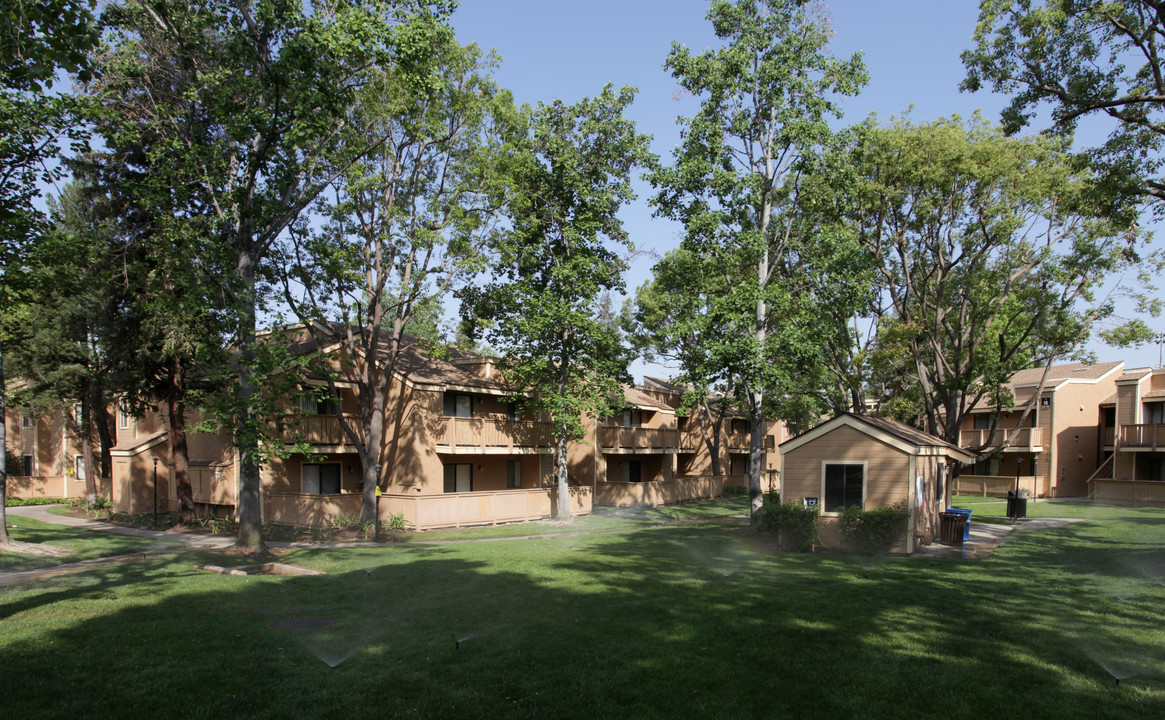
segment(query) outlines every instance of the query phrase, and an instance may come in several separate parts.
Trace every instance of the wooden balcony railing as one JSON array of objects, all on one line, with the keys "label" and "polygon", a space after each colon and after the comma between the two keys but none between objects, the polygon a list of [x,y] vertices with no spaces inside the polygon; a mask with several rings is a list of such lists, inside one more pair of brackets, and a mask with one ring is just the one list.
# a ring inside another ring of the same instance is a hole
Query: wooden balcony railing
[{"label": "wooden balcony railing", "polygon": [[[750,448],[751,434],[747,432],[729,432],[721,434],[721,447],[731,452],[747,452]],[[704,439],[702,433],[698,430],[686,430],[680,433],[680,450],[687,452],[697,451],[704,446]],[[763,440],[763,447],[770,452],[775,446],[775,439],[773,435],[764,435]]]},{"label": "wooden balcony railing", "polygon": [[479,418],[444,418],[437,444],[451,452],[486,452],[492,450],[496,452],[512,451],[516,449],[548,448],[553,445],[552,423],[542,422],[498,420]]},{"label": "wooden balcony railing", "polygon": [[1132,447],[1152,449],[1165,448],[1165,424],[1134,424],[1120,426],[1120,446],[1125,447]]},{"label": "wooden balcony railing", "polygon": [[[293,415],[286,419],[284,435],[286,441],[290,442],[301,440],[313,445],[343,445],[350,444],[350,440],[340,424],[340,420],[335,415]],[[362,424],[360,416],[356,414],[345,414],[344,418],[356,433],[358,437],[362,436]]]},{"label": "wooden balcony railing", "polygon": [[1102,437],[1103,445],[1107,447],[1114,446],[1115,444],[1115,427],[1102,427]]},{"label": "wooden balcony railing", "polygon": [[631,427],[599,427],[598,432],[598,442],[601,448],[608,449],[627,449],[647,451],[656,450],[676,450],[679,443],[679,431],[671,429]]},{"label": "wooden balcony railing", "polygon": [[960,447],[981,447],[990,440],[995,443],[1001,443],[1010,433],[1014,433],[1010,443],[1004,449],[1024,451],[1031,451],[1042,446],[1042,428],[1029,428],[1011,429],[999,428],[994,431],[995,435],[992,439],[992,430],[985,429],[961,430],[960,435]]}]

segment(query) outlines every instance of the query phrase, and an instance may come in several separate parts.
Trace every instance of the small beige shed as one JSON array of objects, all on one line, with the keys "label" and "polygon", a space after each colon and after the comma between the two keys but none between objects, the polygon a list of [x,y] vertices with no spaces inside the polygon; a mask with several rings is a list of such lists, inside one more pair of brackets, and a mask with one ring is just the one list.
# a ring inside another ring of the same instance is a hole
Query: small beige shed
[{"label": "small beige shed", "polygon": [[841,536],[837,518],[839,508],[855,504],[867,509],[905,502],[910,512],[908,531],[896,551],[910,553],[920,544],[928,544],[938,533],[938,515],[948,503],[950,469],[954,464],[971,462],[974,458],[958,446],[894,420],[845,413],[837,416],[780,445],[782,500],[818,506],[823,521],[820,533],[822,543],[828,547],[841,547]]}]

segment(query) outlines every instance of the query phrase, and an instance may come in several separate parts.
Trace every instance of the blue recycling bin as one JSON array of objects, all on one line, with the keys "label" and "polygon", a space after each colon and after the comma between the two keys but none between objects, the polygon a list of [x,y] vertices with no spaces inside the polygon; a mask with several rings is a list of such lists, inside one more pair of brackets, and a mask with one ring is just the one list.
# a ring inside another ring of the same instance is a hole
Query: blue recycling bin
[{"label": "blue recycling bin", "polygon": [[950,508],[948,507],[945,511],[949,513],[952,513],[960,515],[964,515],[966,519],[964,527],[964,542],[969,542],[970,527],[972,510]]}]

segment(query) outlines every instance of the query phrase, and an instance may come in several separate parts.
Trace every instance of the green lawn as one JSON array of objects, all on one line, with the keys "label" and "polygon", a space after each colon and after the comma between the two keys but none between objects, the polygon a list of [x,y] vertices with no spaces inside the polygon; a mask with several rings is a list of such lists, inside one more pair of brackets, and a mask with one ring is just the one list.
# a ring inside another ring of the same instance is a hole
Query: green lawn
[{"label": "green lawn", "polygon": [[1165,718],[1165,511],[1130,520],[1086,522],[1047,532],[1018,531],[987,561],[896,559],[871,564],[841,555],[776,555],[755,534],[724,524],[632,528],[581,536],[441,545],[295,550],[282,560],[326,571],[324,576],[274,577],[213,575],[193,568],[205,555],[158,556],[27,586],[0,587],[0,704],[4,717],[442,717],[813,718],[988,717]]},{"label": "green lawn", "polygon": [[[1032,518],[1052,517],[1057,518],[1078,518],[1102,520],[1149,520],[1165,518],[1165,510],[1158,508],[1152,508],[1102,504],[1079,500],[1047,499],[1029,500],[1026,507],[1027,517]],[[985,516],[1006,517],[1006,500],[976,496],[955,496],[953,507],[971,509],[973,518],[978,515]]]},{"label": "green lawn", "polygon": [[17,571],[48,567],[104,557],[177,547],[180,543],[95,531],[81,530],[60,525],[48,524],[32,519],[9,514],[8,522],[12,538],[25,542],[52,545],[66,548],[72,551],[69,555],[54,557],[32,556],[4,551],[0,553],[0,571]]}]

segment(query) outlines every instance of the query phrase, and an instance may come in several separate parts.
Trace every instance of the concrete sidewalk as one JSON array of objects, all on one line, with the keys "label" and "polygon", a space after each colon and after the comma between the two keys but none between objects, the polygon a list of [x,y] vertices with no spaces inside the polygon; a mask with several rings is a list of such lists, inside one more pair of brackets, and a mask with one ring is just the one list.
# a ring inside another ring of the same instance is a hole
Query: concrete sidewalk
[{"label": "concrete sidewalk", "polygon": [[1038,518],[1019,521],[1013,524],[1005,524],[977,522],[972,518],[970,529],[970,539],[961,546],[947,546],[935,542],[930,545],[916,549],[914,557],[981,559],[989,556],[1008,539],[1013,531],[1043,530],[1061,527],[1082,521],[1084,519],[1048,518]]},{"label": "concrete sidewalk", "polygon": [[82,518],[51,513],[49,509],[59,505],[42,505],[6,508],[7,516],[25,517],[49,524],[63,525],[85,529],[154,539],[161,541],[179,542],[198,549],[222,550],[233,546],[236,541],[233,537],[184,532],[172,529],[168,530],[145,528],[132,528],[87,518]]}]

